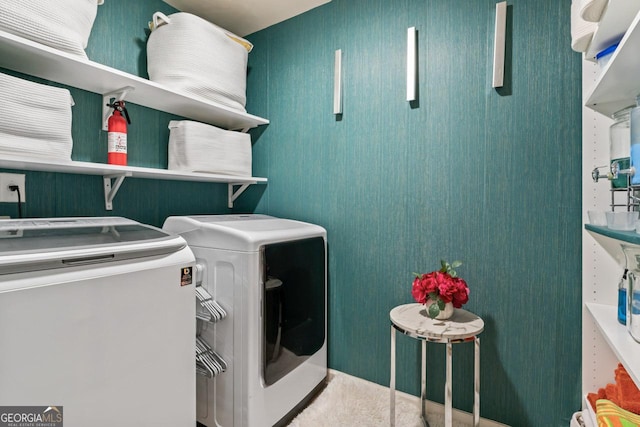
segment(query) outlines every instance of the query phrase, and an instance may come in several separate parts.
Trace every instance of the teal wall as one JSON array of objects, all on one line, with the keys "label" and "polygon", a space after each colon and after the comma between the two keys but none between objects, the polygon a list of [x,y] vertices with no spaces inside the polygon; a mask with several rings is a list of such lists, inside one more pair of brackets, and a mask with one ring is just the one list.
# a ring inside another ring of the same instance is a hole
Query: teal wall
[{"label": "teal wall", "polygon": [[[270,126],[254,131],[254,174],[269,177],[268,187],[253,187],[240,203],[250,210],[319,223],[327,229],[329,244],[329,367],[388,386],[389,378],[389,309],[411,301],[412,272],[427,272],[438,268],[440,259],[464,261],[458,271],[471,287],[471,301],[464,307],[484,317],[486,328],[481,337],[481,416],[516,426],[568,426],[571,414],[580,408],[581,296],[581,199],[581,71],[580,56],[570,51],[570,0],[510,0],[508,11],[507,82],[498,92],[490,87],[495,0],[334,0],[329,4],[249,36],[255,47],[250,56],[248,110],[271,120]],[[454,405],[469,412],[472,408],[472,344],[454,346]],[[419,386],[419,343],[403,335],[398,341],[398,388],[418,395]],[[419,101],[412,104],[405,101],[406,28],[417,27],[419,51]],[[443,402],[444,345],[429,345],[429,399]],[[332,115],[333,57],[335,49],[343,50],[344,107],[341,119]]]},{"label": "teal wall", "polygon": [[[141,179],[125,179],[114,201],[113,211],[105,211],[102,177],[25,171],[18,171],[26,174],[26,188],[27,200],[23,207],[23,216],[31,217],[82,216],[124,216],[160,227],[167,216],[201,213],[226,213],[227,188],[225,184],[194,183],[177,181],[160,181]],[[146,42],[149,32],[147,24],[156,10],[171,14],[176,11],[161,0],[146,0],[127,4],[117,1],[108,1],[98,8],[98,13],[86,51],[88,56],[92,60],[126,72],[146,78]],[[135,166],[167,168],[168,122],[180,117],[127,103],[132,122],[128,130],[128,165]],[[106,132],[101,131],[101,113],[102,96],[73,88],[69,88],[74,99],[72,135],[74,143],[72,155],[73,160],[106,163],[107,156]],[[15,203],[0,203],[0,215],[17,216],[18,211]],[[0,71],[40,82],[44,82],[0,68]]]},{"label": "teal wall", "polygon": [[[329,241],[329,367],[386,385],[389,380],[389,309],[410,301],[411,273],[435,270],[441,258],[465,262],[458,271],[471,287],[471,301],[464,307],[483,317],[481,416],[516,426],[567,426],[570,415],[580,407],[580,274],[581,268],[580,131],[581,109],[580,56],[570,51],[569,0],[509,0],[506,88],[491,90],[491,61],[495,0],[334,0],[329,4],[248,37],[254,42],[248,80],[248,111],[272,122],[252,131],[254,175],[269,177],[269,184],[253,186],[238,199],[236,211],[265,213],[318,223],[327,229]],[[169,214],[226,213],[226,185],[126,179],[110,212],[104,210],[101,177],[27,172],[25,216],[121,215],[159,226]],[[160,0],[127,3],[109,1],[101,6],[87,52],[91,59],[146,78],[144,46],[147,22],[156,9],[168,13],[173,10]],[[165,168],[168,123],[175,116],[129,105],[133,122],[129,134],[129,164]],[[101,97],[71,88],[76,104],[73,110],[74,160],[106,162],[106,135],[99,130]],[[454,349],[454,406],[470,412],[472,403],[472,345],[459,343]],[[408,337],[398,336],[398,385],[401,390],[419,394],[419,345]],[[406,27],[417,26],[419,43],[419,100],[411,105],[404,100]],[[429,399],[443,401],[444,350],[442,345],[429,345]],[[332,115],[333,57],[335,49],[343,49],[344,81],[344,113],[339,120]],[[0,215],[16,215],[16,204],[0,204]]]}]

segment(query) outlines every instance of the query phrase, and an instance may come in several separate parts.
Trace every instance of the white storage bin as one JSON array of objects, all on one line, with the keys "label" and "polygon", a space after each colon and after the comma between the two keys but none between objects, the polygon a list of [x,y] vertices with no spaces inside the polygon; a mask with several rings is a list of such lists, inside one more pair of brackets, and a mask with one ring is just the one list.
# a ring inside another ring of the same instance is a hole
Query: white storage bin
[{"label": "white storage bin", "polygon": [[72,137],[71,131],[72,117],[71,107],[74,102],[68,90],[37,83],[0,73],[0,141],[0,156],[4,155],[17,156],[23,158],[41,158],[58,161],[71,161]]},{"label": "white storage bin", "polygon": [[2,0],[0,4],[0,30],[46,45],[53,48],[86,58],[85,50],[97,12],[97,4],[102,4],[102,0]]},{"label": "white storage bin", "polygon": [[147,43],[148,78],[176,91],[185,92],[245,112],[246,96],[246,74],[248,54],[252,47],[251,43],[195,15],[181,12],[166,16],[158,12],[153,17],[153,21],[150,25],[152,30]]},{"label": "white storage bin", "polygon": [[252,176],[252,166],[251,141],[250,134],[224,130],[202,123],[191,121],[171,121],[169,125],[170,133],[168,148],[168,169],[192,172],[200,172],[239,176]]}]

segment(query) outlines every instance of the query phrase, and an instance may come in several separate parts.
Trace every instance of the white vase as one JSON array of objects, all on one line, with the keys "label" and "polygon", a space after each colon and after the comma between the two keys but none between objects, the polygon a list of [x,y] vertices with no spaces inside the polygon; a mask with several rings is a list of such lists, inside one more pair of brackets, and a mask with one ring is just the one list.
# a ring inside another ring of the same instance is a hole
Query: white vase
[{"label": "white vase", "polygon": [[[450,303],[445,303],[445,306],[434,319],[439,320],[446,320],[453,316],[454,310],[454,308],[452,302],[448,302]],[[434,303],[432,300],[428,300],[425,306],[428,315],[429,309],[429,307]]]},{"label": "white vase", "polygon": [[435,318],[435,319],[440,320],[444,320],[448,319],[452,316],[454,312],[454,308],[452,303],[450,302],[445,304],[445,306],[444,310],[441,310],[439,314]]}]

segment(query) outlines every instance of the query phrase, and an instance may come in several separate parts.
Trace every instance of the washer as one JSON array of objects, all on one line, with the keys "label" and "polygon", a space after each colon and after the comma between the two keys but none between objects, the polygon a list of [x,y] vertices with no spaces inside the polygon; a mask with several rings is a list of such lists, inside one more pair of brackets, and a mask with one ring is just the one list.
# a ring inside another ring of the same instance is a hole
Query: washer
[{"label": "washer", "polygon": [[192,427],[196,424],[195,407],[195,322],[193,269],[195,258],[182,237],[124,218],[60,218],[17,220],[0,220],[0,351],[0,406],[56,406],[66,427],[160,426],[173,427]]}]

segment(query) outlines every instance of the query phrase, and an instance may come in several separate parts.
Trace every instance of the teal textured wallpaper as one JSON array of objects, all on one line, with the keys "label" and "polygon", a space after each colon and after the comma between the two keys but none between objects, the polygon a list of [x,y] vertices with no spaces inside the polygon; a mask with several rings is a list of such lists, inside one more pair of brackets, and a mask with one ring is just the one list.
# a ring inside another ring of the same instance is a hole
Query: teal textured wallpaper
[{"label": "teal textured wallpaper", "polygon": [[[516,426],[567,426],[572,413],[580,408],[581,228],[581,85],[580,56],[570,51],[570,0],[509,0],[506,81],[500,90],[490,88],[495,0],[334,0],[328,4],[248,37],[256,45],[250,56],[248,110],[271,120],[270,126],[254,131],[254,174],[270,178],[268,186],[251,188],[240,202],[244,209],[318,223],[327,229],[329,245],[329,363],[332,368],[388,386],[389,377],[389,309],[411,301],[412,273],[437,270],[440,259],[464,261],[458,271],[471,287],[470,301],[465,307],[481,316],[487,325],[481,337],[481,416]],[[473,398],[471,343],[454,346],[454,406],[470,412]],[[398,388],[417,395],[419,391],[419,343],[402,335],[398,343]],[[405,102],[406,60],[406,28],[417,27],[419,56],[419,99],[413,103]],[[429,399],[443,402],[444,345],[429,345]],[[343,49],[343,116],[332,116],[333,58],[335,49]]]},{"label": "teal textured wallpaper", "polygon": [[[25,171],[26,177],[26,188],[27,200],[22,210],[25,217],[88,216],[124,216],[160,227],[167,216],[202,213],[227,213],[227,187],[223,184],[194,183],[175,181],[161,181],[126,178],[114,200],[114,208],[111,212],[104,209],[104,202],[102,177]],[[98,8],[98,12],[86,51],[88,56],[92,60],[126,72],[146,78],[146,42],[149,32],[147,24],[156,10],[169,14],[177,11],[160,0],[146,0],[141,2],[127,3],[108,1]],[[135,166],[167,168],[168,122],[180,117],[127,103],[132,122],[128,130],[128,165]],[[102,96],[73,88],[69,88],[74,99],[72,135],[74,142],[72,160],[107,163],[107,135],[101,128],[101,112]],[[0,215],[17,216],[17,206],[13,203],[0,203]],[[3,72],[43,83],[47,82],[1,69]]]}]

